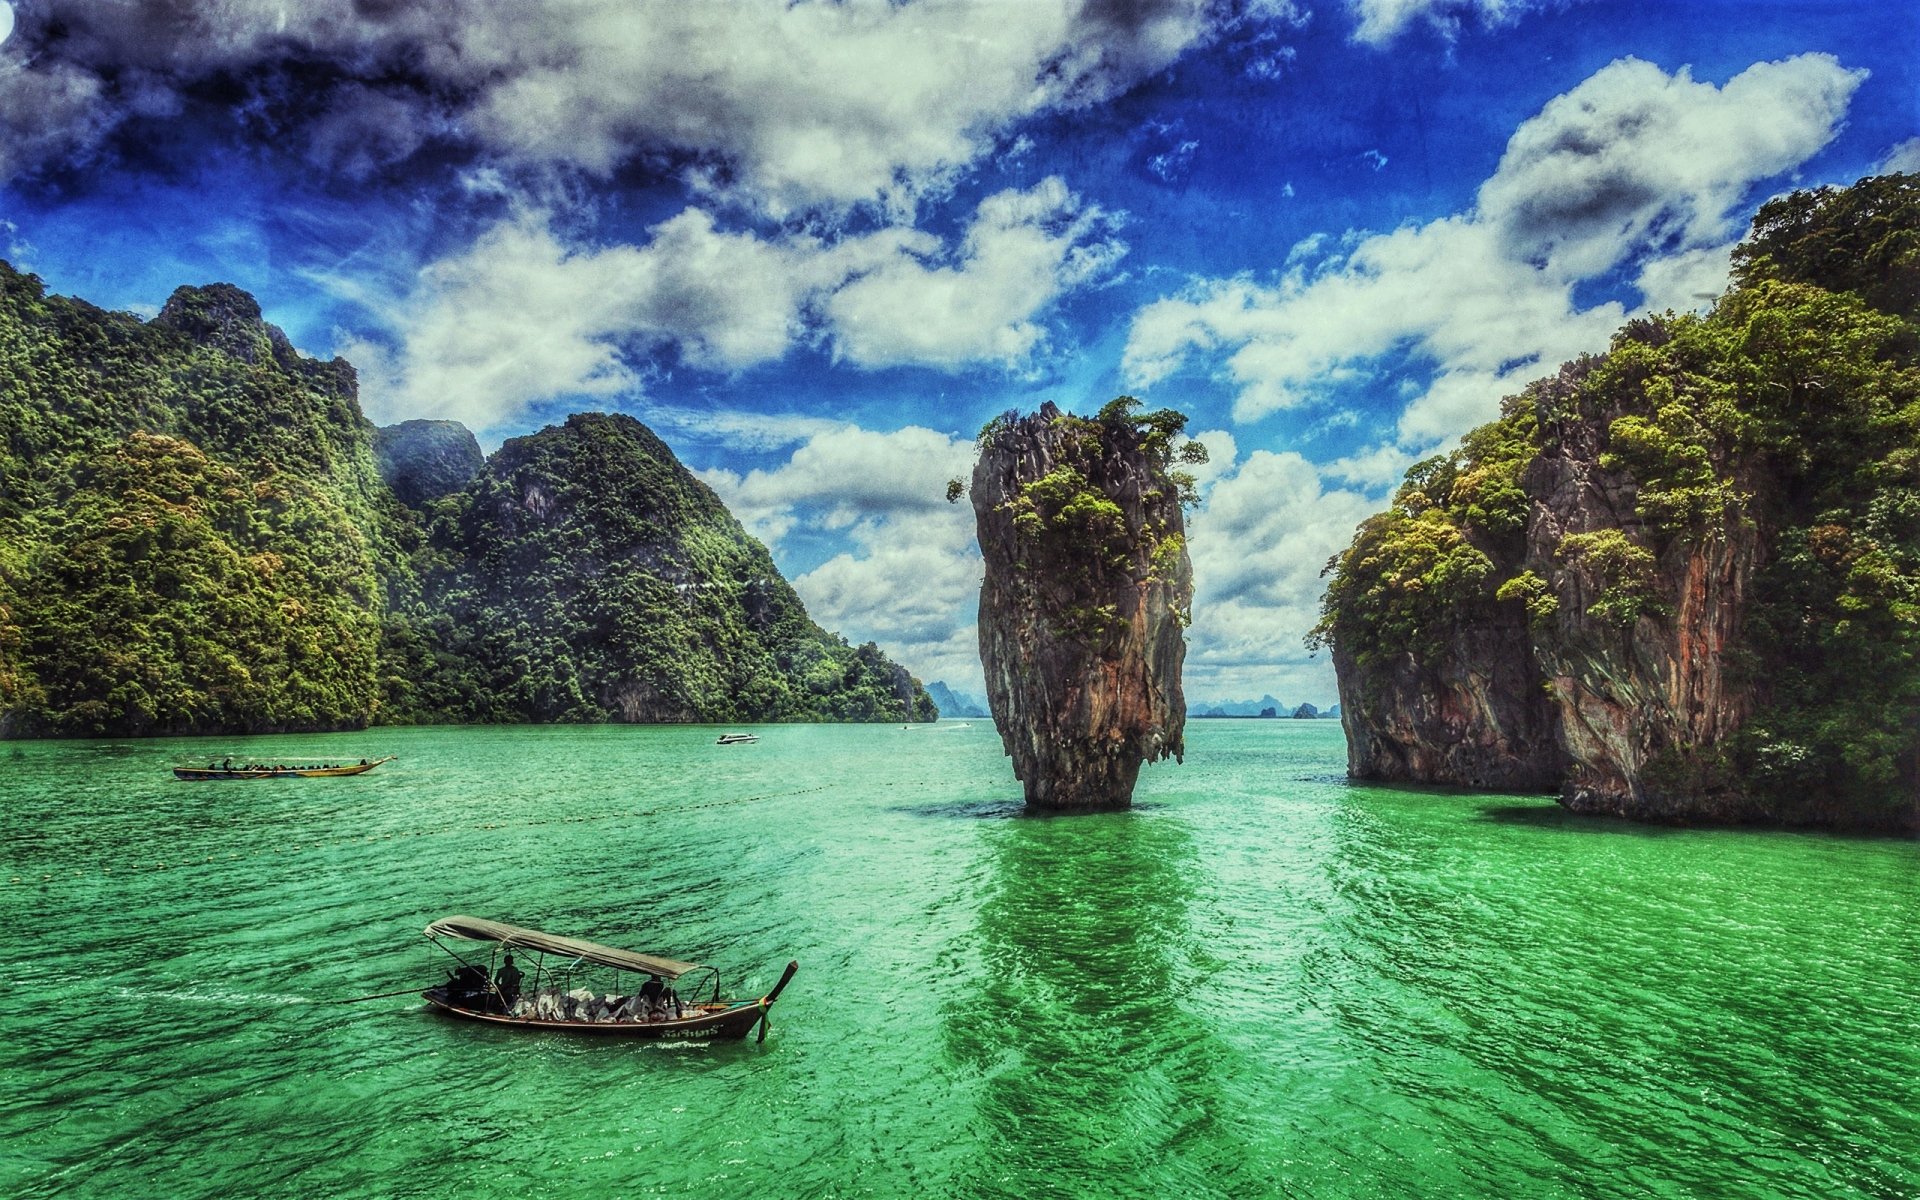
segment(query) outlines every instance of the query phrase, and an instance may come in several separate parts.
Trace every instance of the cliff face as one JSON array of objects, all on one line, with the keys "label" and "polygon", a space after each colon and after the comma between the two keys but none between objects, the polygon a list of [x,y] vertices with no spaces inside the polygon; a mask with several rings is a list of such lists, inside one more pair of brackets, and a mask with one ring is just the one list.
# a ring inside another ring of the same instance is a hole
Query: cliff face
[{"label": "cliff face", "polygon": [[1539,671],[1545,676],[1568,765],[1561,783],[1562,802],[1573,811],[1657,820],[1698,819],[1732,822],[1766,819],[1770,812],[1758,795],[1737,789],[1715,760],[1759,704],[1765,680],[1738,671],[1754,575],[1767,550],[1759,528],[1740,507],[1722,514],[1712,530],[1668,538],[1648,569],[1635,614],[1609,612],[1608,589],[1621,587],[1619,566],[1563,548],[1618,530],[1630,547],[1662,543],[1661,533],[1638,515],[1638,489],[1629,474],[1600,466],[1610,429],[1625,413],[1616,411],[1558,424],[1525,480],[1531,503],[1526,566],[1547,580],[1558,606],[1532,644]]},{"label": "cliff face", "polygon": [[1448,625],[1439,654],[1426,655],[1403,652],[1363,670],[1350,650],[1336,645],[1332,653],[1339,685],[1342,726],[1347,736],[1349,773],[1353,778],[1519,791],[1549,791],[1559,786],[1567,759],[1556,737],[1555,710],[1543,689],[1523,615],[1512,606],[1485,605]]},{"label": "cliff face", "polygon": [[1574,361],[1505,402],[1501,420],[1469,433],[1458,452],[1414,466],[1388,512],[1367,520],[1337,564],[1316,636],[1333,648],[1355,777],[1492,787],[1557,787],[1568,809],[1650,820],[1777,823],[1920,831],[1920,475],[1920,325],[1913,320],[1920,270],[1910,232],[1920,221],[1920,177],[1896,176],[1769,203],[1735,259],[1737,284],[1708,315],[1636,319],[1618,333],[1607,355]]},{"label": "cliff face", "polygon": [[1178,482],[1170,476],[1168,441],[1180,426],[1177,413],[1135,418],[1131,403],[1115,402],[1094,421],[1063,415],[1051,403],[1025,418],[1003,419],[988,428],[970,489],[985,563],[978,629],[990,707],[1030,807],[1051,812],[1126,809],[1142,762],[1182,755],[1185,707],[1180,678],[1192,592]]}]

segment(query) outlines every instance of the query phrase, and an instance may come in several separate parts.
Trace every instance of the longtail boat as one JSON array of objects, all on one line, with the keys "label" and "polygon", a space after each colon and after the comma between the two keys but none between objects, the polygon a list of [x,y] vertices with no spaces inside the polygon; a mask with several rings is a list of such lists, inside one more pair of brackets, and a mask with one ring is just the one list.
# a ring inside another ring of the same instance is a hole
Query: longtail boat
[{"label": "longtail boat", "polygon": [[[457,915],[439,919],[425,928],[425,936],[458,963],[444,982],[420,993],[432,1007],[451,1016],[513,1028],[670,1040],[742,1039],[757,1026],[765,1039],[767,1012],[799,968],[791,961],[772,990],[757,999],[722,999],[718,968],[621,949],[472,916]],[[518,949],[531,960],[524,967],[512,957]],[[686,1000],[677,995],[674,983],[686,991]],[[487,947],[477,953],[468,944]]]},{"label": "longtail boat", "polygon": [[271,778],[327,778],[360,775],[398,756],[390,755],[374,760],[362,759],[358,763],[341,765],[321,764],[312,765],[252,764],[237,766],[210,763],[206,768],[175,766],[172,770],[177,779],[193,781],[266,779]]}]

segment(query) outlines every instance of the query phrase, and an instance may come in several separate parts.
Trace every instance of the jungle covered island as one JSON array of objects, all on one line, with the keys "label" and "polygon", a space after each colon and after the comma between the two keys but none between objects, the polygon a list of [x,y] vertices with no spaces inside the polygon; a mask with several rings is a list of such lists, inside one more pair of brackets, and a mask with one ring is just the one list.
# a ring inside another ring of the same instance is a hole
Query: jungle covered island
[{"label": "jungle covered island", "polygon": [[765,551],[644,426],[625,418],[586,417],[510,444],[486,464],[466,429],[428,421],[378,431],[361,415],[353,367],[301,356],[247,294],[229,285],[179,289],[152,322],[47,293],[38,279],[0,264],[0,734],[93,736],[330,730],[384,723],[472,721],[927,720],[937,715],[921,687],[871,644],[856,648],[813,624]]},{"label": "jungle covered island", "polygon": [[1193,479],[1174,469],[1175,460],[1205,461],[1198,444],[1173,445],[1186,417],[1171,410],[1144,412],[1132,397],[1119,397],[1090,419],[1065,414],[1049,403],[1028,417],[1008,412],[983,429],[970,489],[985,566],[978,629],[991,711],[1031,810],[1060,812],[1128,809],[1141,763],[1182,754],[1185,713],[1181,674],[1193,587],[1184,534],[1182,500],[1191,499]]},{"label": "jungle covered island", "polygon": [[1483,787],[1556,789],[1568,809],[1652,820],[1773,823],[1920,832],[1920,323],[1920,176],[1894,175],[1782,198],[1764,205],[1734,259],[1734,285],[1707,315],[1649,316],[1622,327],[1606,354],[1574,360],[1505,401],[1500,419],[1469,434],[1455,452],[1412,467],[1388,511],[1369,519],[1334,563],[1316,638],[1333,649],[1353,777]]},{"label": "jungle covered island", "polygon": [[939,715],[919,683],[870,643],[855,648],[816,626],[766,550],[648,428],[630,417],[583,413],[533,435],[507,441],[475,479],[435,508],[429,540],[433,560],[423,574],[436,651],[457,668],[446,672],[422,663],[423,702],[433,712],[472,721],[932,721]]}]

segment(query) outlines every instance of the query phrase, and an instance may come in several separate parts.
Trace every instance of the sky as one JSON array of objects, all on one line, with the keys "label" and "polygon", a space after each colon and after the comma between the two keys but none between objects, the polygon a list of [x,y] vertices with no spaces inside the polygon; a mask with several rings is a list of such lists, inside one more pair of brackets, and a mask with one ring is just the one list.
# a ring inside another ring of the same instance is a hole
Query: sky
[{"label": "sky", "polygon": [[1413,464],[1497,413],[1498,402],[1643,312],[1703,308],[1725,287],[1729,252],[1760,203],[1786,191],[1920,167],[1920,6],[1904,0],[1028,0],[143,0],[18,0],[0,4],[0,258],[100,307],[153,316],[176,286],[228,281],[247,289],[305,353],[351,360],[371,420],[461,420],[488,449],[580,410],[625,411],[652,426],[762,541],[823,627],[879,645],[923,679],[982,694],[974,619],[981,571],[970,506],[945,502],[945,481],[969,473],[979,427],[1007,409],[1090,412],[1120,393],[1182,411],[1210,455],[1188,531],[1197,587],[1184,682],[1191,704],[1272,695],[1289,704],[1333,702],[1332,667],[1302,644],[1323,592],[1322,569]]}]

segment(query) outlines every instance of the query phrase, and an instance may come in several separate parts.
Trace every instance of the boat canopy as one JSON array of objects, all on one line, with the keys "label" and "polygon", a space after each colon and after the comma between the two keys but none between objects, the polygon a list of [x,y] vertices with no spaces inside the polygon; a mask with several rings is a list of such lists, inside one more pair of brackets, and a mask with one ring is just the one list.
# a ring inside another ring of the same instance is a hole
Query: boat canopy
[{"label": "boat canopy", "polygon": [[425,928],[425,935],[431,939],[442,937],[496,943],[509,948],[518,947],[625,970],[655,974],[668,979],[677,979],[692,971],[707,969],[701,964],[688,963],[606,946],[585,940],[551,934],[472,916],[456,915],[439,919]]}]

